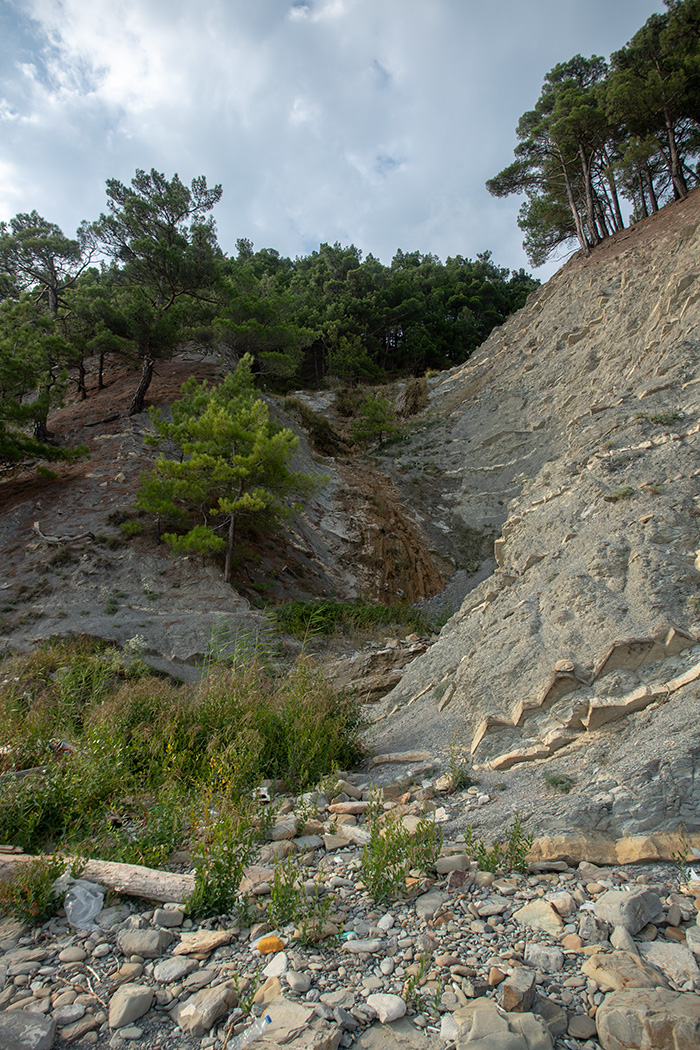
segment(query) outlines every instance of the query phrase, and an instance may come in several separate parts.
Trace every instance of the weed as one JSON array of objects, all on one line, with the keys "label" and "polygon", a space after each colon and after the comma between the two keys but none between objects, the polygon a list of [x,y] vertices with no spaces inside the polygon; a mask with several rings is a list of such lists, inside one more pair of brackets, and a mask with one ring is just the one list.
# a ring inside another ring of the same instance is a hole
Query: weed
[{"label": "weed", "polygon": [[690,864],[690,855],[692,848],[683,829],[681,837],[681,845],[680,849],[672,854],[672,858],[676,871],[679,887],[687,886],[692,877],[692,870]]},{"label": "weed", "polygon": [[36,472],[38,476],[46,480],[52,481],[57,480],[59,475],[54,471],[47,467],[39,464],[36,468]]},{"label": "weed", "polygon": [[254,850],[255,832],[245,811],[235,810],[220,815],[194,853],[195,861],[195,887],[188,901],[188,914],[197,917],[220,915],[233,911],[247,911],[248,905],[247,898],[239,890],[245,867],[249,862]]},{"label": "weed", "polygon": [[448,755],[451,785],[452,791],[458,791],[471,786],[474,782],[471,776],[471,764],[470,759],[467,754],[467,749],[457,743],[456,733],[450,744]]},{"label": "weed", "polygon": [[32,925],[39,925],[58,912],[63,903],[63,895],[52,890],[54,882],[63,872],[66,866],[65,860],[55,856],[39,857],[18,866],[9,878],[0,880],[0,912],[11,914],[14,918]]},{"label": "weed", "polygon": [[647,416],[650,422],[660,425],[670,425],[680,420],[682,417],[681,413],[677,411],[662,411],[651,414]]},{"label": "weed", "polygon": [[314,944],[325,936],[324,929],[334,901],[333,896],[329,894],[321,895],[319,886],[318,891],[308,894],[304,884],[304,872],[298,860],[293,857],[289,857],[275,865],[268,909],[268,913],[274,925],[280,927],[293,923],[297,930],[297,939],[303,944]]},{"label": "weed", "polygon": [[114,615],[118,612],[119,606],[116,597],[110,596],[106,601],[104,606],[104,610],[106,614],[110,615]]},{"label": "weed", "polygon": [[515,822],[506,834],[505,841],[495,840],[489,850],[483,841],[474,837],[471,824],[467,830],[465,848],[477,861],[480,869],[484,871],[495,872],[500,870],[515,871],[523,873],[527,871],[527,863],[526,858],[534,840],[534,836],[524,834],[519,815],[516,811]]},{"label": "weed", "polygon": [[606,502],[617,502],[624,499],[630,498],[635,492],[634,488],[628,485],[625,485],[603,497]]},{"label": "weed", "polygon": [[398,626],[421,632],[428,630],[429,626],[418,610],[408,605],[383,605],[360,601],[349,603],[326,599],[315,599],[311,601],[292,600],[269,611],[270,618],[280,629],[302,639],[315,635],[331,635],[337,630]]},{"label": "weed", "polygon": [[67,548],[59,545],[56,551],[46,563],[49,568],[55,569],[73,564],[78,561],[78,557],[74,552]]},{"label": "weed", "polygon": [[377,901],[397,896],[405,889],[406,876],[413,868],[425,873],[430,869],[439,855],[442,842],[442,833],[434,820],[421,819],[413,835],[403,824],[400,818],[389,814],[385,820],[381,820],[382,811],[379,797],[374,797],[365,815],[366,822],[369,826],[370,840],[363,848],[361,862],[362,879],[372,897]]},{"label": "weed", "polygon": [[129,520],[122,521],[119,527],[123,536],[127,538],[131,538],[141,533],[142,531],[142,522],[132,519],[127,519]]},{"label": "weed", "polygon": [[569,774],[553,772],[545,772],[544,775],[545,784],[551,789],[560,793],[568,794],[574,786],[575,781]]}]

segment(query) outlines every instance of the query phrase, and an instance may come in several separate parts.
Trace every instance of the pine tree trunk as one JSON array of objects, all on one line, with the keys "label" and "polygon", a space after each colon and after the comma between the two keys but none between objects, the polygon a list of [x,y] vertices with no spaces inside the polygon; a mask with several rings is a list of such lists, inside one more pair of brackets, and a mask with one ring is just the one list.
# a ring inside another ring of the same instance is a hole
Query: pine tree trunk
[{"label": "pine tree trunk", "polygon": [[235,536],[235,512],[230,513],[225,559],[224,578],[227,583],[231,583],[232,571],[232,559]]},{"label": "pine tree trunk", "polygon": [[128,415],[132,416],[143,411],[145,399],[153,374],[154,368],[154,361],[148,354],[144,358],[141,379],[131,404]]},{"label": "pine tree trunk", "polygon": [[581,248],[586,255],[590,255],[590,246],[586,237],[581,218],[575,200],[569,176],[561,152],[559,152],[560,160],[564,177],[568,203],[571,210],[575,225],[578,240]]},{"label": "pine tree trunk", "polygon": [[650,200],[652,212],[657,212],[659,208],[658,200],[656,194],[651,173],[651,172],[647,163],[645,166],[645,177]]},{"label": "pine tree trunk", "polygon": [[687,196],[688,192],[687,184],[683,174],[677,146],[674,127],[667,113],[666,116],[666,126],[670,158],[670,173],[672,181],[674,193],[674,199],[679,200]]},{"label": "pine tree trunk", "polygon": [[641,171],[639,174],[639,191],[640,195],[641,207],[643,217],[648,217],[649,214],[646,201],[646,197],[644,189],[644,184]]}]

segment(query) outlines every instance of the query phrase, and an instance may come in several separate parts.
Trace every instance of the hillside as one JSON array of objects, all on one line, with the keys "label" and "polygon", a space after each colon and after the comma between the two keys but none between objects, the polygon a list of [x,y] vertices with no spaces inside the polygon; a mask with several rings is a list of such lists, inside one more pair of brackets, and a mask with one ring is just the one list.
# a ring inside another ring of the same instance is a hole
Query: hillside
[{"label": "hillside", "polygon": [[[235,590],[224,585],[218,569],[156,547],[149,529],[127,542],[118,525],[154,452],[143,447],[149,416],[125,417],[134,377],[114,372],[105,390],[58,411],[49,422],[59,436],[89,443],[93,456],[80,464],[58,468],[55,481],[20,472],[2,483],[3,646],[19,649],[52,634],[91,633],[122,644],[139,634],[150,662],[191,676],[207,649],[262,628],[261,602],[316,596],[415,601],[451,615],[437,642],[408,666],[392,692],[370,710],[370,744],[379,753],[419,749],[444,768],[457,748],[469,753],[492,802],[468,818],[487,831],[499,828],[517,807],[538,832],[577,829],[615,836],[681,826],[698,831],[698,743],[692,730],[699,708],[695,668],[700,666],[698,544],[700,374],[698,366],[700,195],[696,192],[598,247],[589,258],[577,255],[482,345],[467,364],[429,379],[430,404],[411,424],[411,439],[371,459],[321,456],[302,439],[298,466],[327,475],[329,482],[282,537],[257,544],[238,569]],[[171,403],[186,376],[215,377],[219,362],[184,354],[159,370],[150,394],[155,405]],[[574,790],[565,795],[545,790],[545,775],[571,776]],[[299,395],[334,419],[331,394]],[[393,764],[385,777],[413,776],[416,768]],[[277,401],[274,409],[287,425],[296,425]],[[496,562],[483,556],[494,540]],[[390,684],[401,675],[392,664]]]},{"label": "hillside", "polygon": [[[596,249],[589,258],[577,255],[484,343],[468,363],[435,379],[428,411],[431,426],[396,461],[397,475],[423,487],[422,507],[436,507],[432,523],[449,532],[465,527],[496,531],[496,570],[469,595],[426,654],[415,660],[378,710],[371,741],[380,752],[422,748],[445,760],[451,744],[468,749],[484,783],[509,787],[481,819],[496,829],[520,798],[538,830],[582,828],[614,836],[675,826],[698,829],[700,747],[694,729],[698,714],[700,599],[698,567],[700,356],[700,269],[700,194],[696,192]],[[564,797],[544,791],[544,772],[571,774],[576,789]]]}]

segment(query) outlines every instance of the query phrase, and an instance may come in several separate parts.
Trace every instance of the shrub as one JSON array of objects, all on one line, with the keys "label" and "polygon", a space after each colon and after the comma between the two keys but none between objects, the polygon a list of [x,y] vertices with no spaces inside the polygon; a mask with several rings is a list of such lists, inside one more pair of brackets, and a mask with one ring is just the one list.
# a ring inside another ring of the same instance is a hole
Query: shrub
[{"label": "shrub", "polygon": [[21,921],[34,925],[39,925],[58,912],[63,902],[63,896],[53,890],[53,883],[63,872],[66,865],[65,860],[53,856],[41,857],[19,865],[9,878],[0,880],[0,913],[6,913]]},{"label": "shrub", "polygon": [[278,627],[300,639],[313,635],[331,635],[337,630],[352,628],[363,630],[379,627],[394,627],[424,632],[430,629],[430,625],[415,607],[405,604],[385,605],[359,601],[350,603],[327,599],[315,599],[310,601],[292,600],[269,611],[268,616]]},{"label": "shrub", "polygon": [[490,872],[505,871],[517,871],[523,873],[527,871],[527,856],[534,840],[534,835],[524,833],[519,815],[516,811],[514,823],[506,834],[505,842],[496,838],[489,850],[483,840],[474,837],[471,824],[467,829],[465,850],[472,855],[477,862],[481,870]]},{"label": "shrub", "polygon": [[425,873],[431,868],[439,855],[442,843],[442,832],[432,819],[421,820],[413,834],[403,825],[400,817],[390,814],[382,821],[379,800],[374,798],[374,805],[366,811],[366,822],[369,826],[370,840],[363,848],[361,862],[362,879],[369,892],[377,902],[397,896],[405,890],[406,877],[413,868]]},{"label": "shrub", "polygon": [[569,793],[574,785],[574,779],[569,775],[565,773],[549,772],[545,772],[544,775],[545,784],[551,789],[561,793]]}]

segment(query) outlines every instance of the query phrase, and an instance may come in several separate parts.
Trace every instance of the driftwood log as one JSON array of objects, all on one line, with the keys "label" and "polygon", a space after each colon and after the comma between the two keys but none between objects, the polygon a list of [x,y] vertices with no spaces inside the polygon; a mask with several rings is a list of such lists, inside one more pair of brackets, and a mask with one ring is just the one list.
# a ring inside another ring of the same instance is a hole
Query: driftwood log
[{"label": "driftwood log", "polygon": [[[172,873],[143,866],[97,860],[87,860],[81,872],[81,877],[96,881],[118,893],[163,902],[185,902],[194,890],[194,875]],[[0,877],[11,873],[13,867],[38,858],[14,850],[10,847],[0,847]],[[66,856],[66,864],[78,860],[78,858]]]}]

